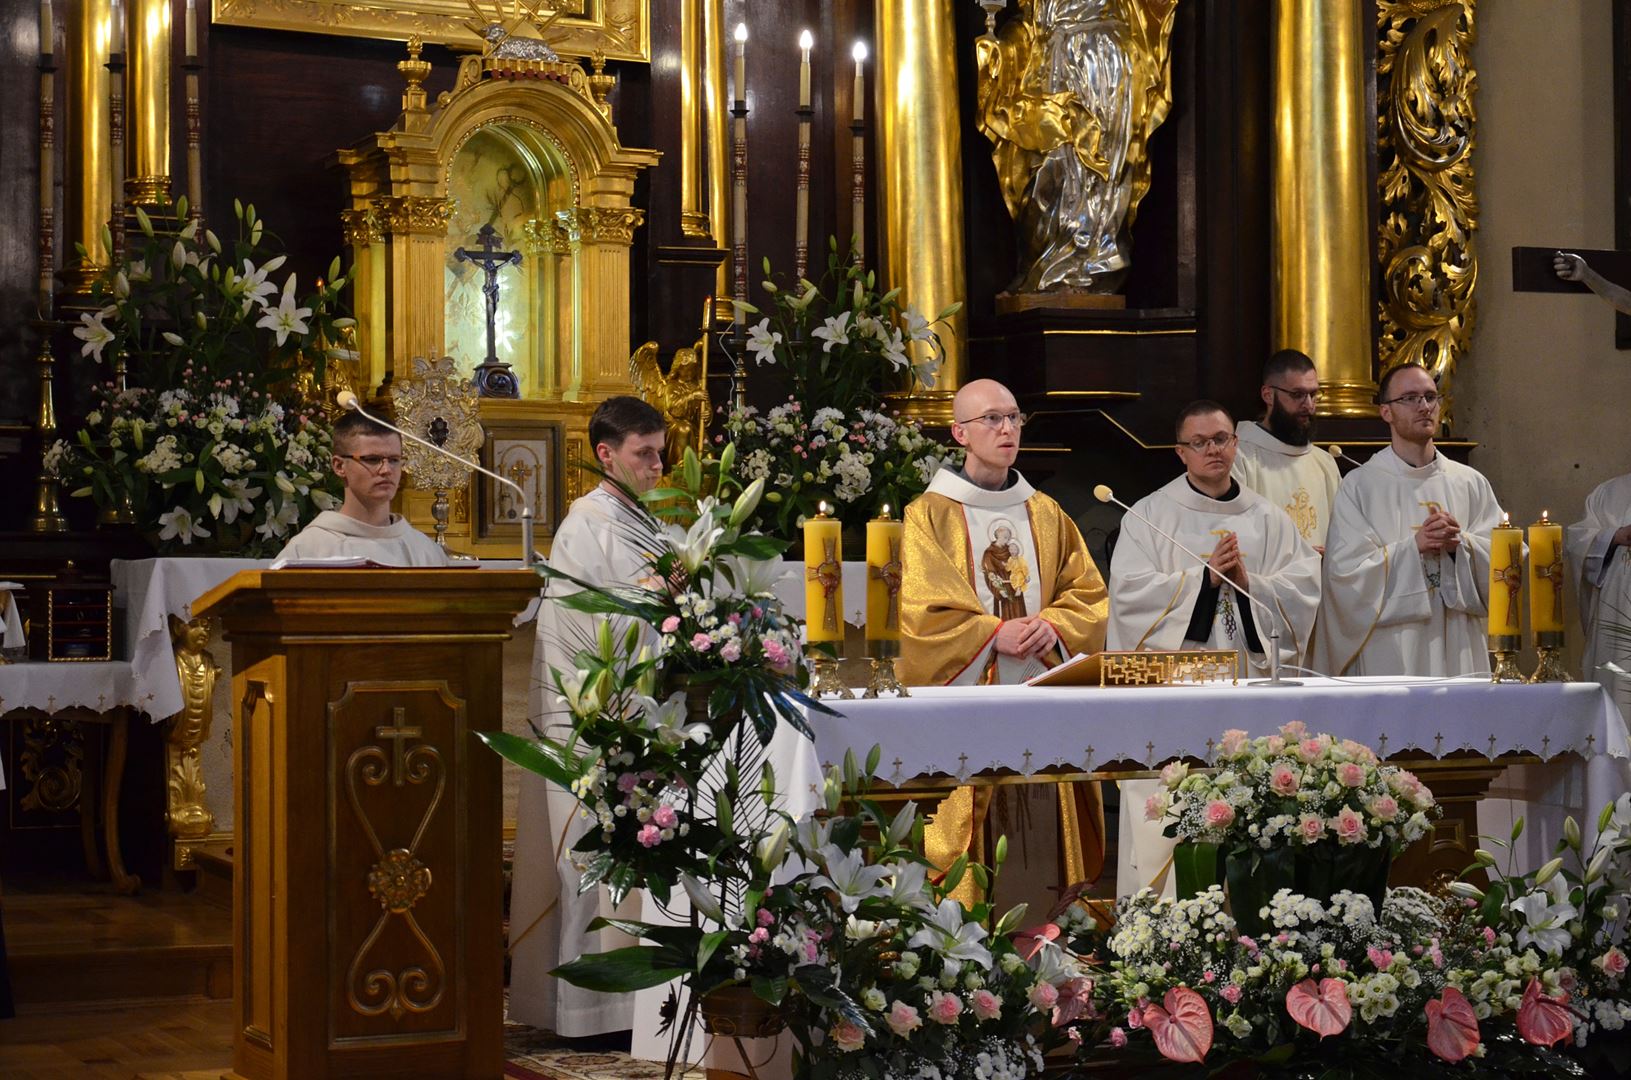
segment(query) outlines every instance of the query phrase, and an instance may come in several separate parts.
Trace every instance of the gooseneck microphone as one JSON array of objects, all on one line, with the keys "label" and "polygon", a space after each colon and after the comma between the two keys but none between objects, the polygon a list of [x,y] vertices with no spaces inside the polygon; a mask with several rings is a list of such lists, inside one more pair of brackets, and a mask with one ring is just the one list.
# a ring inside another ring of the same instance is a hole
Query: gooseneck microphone
[{"label": "gooseneck microphone", "polygon": [[[1247,683],[1253,686],[1301,686],[1300,680],[1282,680],[1280,676],[1279,633],[1279,616],[1245,589],[1226,577],[1219,575],[1221,581],[1263,612],[1267,617],[1269,679],[1265,680],[1252,680]],[[1116,505],[1151,528],[1201,565],[1206,572],[1211,572],[1208,560],[1196,553],[1149,519],[1115,497],[1110,486],[1099,484],[1093,490],[1094,497],[1102,502]]]},{"label": "gooseneck microphone", "polygon": [[1331,444],[1326,448],[1333,458],[1345,461],[1356,467],[1362,466],[1361,462],[1344,453],[1342,446],[1335,444]]},{"label": "gooseneck microphone", "polygon": [[533,510],[527,494],[519,485],[495,472],[396,426],[366,411],[355,393],[349,390],[342,390],[336,396],[335,401],[341,408],[355,412],[403,437],[464,465],[507,486],[516,492],[522,503],[521,525],[522,529],[523,565],[530,570],[537,564],[537,557],[533,547],[534,528]]}]

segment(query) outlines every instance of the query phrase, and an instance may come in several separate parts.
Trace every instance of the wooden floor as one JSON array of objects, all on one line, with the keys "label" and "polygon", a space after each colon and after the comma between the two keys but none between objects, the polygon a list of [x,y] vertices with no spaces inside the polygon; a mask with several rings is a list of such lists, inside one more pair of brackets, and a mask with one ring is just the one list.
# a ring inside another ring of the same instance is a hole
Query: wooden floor
[{"label": "wooden floor", "polygon": [[0,1080],[181,1080],[218,1080],[231,1062],[232,1002],[226,1001],[179,1001],[110,1005],[92,1009],[61,1007],[22,1011],[16,1019],[0,1021]]}]

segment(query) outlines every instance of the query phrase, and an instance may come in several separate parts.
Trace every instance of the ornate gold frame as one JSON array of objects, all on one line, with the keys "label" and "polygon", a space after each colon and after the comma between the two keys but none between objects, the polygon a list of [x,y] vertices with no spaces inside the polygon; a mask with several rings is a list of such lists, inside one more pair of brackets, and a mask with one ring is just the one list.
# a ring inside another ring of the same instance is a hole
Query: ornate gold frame
[{"label": "ornate gold frame", "polygon": [[[211,0],[211,21],[215,24],[404,41],[412,37],[439,44],[473,47],[479,43],[463,24],[472,17],[466,0]],[[563,56],[588,58],[598,50],[609,60],[651,62],[649,0],[574,0],[581,13],[562,17],[551,29],[548,43]]]}]

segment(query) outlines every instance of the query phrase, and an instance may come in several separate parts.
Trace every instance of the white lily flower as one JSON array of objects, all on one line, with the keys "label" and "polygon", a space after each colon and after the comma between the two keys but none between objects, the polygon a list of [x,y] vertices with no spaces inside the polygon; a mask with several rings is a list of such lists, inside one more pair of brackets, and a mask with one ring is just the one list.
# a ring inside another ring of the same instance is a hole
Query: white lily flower
[{"label": "white lily flower", "polygon": [[964,909],[958,901],[949,897],[943,899],[931,915],[929,921],[908,941],[908,948],[927,946],[943,957],[947,968],[960,969],[961,963],[972,963],[989,971],[992,958],[988,949],[979,942],[986,937],[986,929],[975,922],[966,922]]},{"label": "white lily flower", "polygon": [[827,844],[818,853],[826,873],[814,876],[810,881],[811,888],[829,888],[838,893],[841,906],[846,914],[853,914],[864,900],[885,895],[889,891],[879,886],[880,880],[889,873],[889,867],[866,865],[858,853],[844,852],[835,845]]},{"label": "white lily flower", "polygon": [[748,598],[773,596],[775,585],[785,573],[785,564],[779,560],[758,560],[737,556],[731,556],[722,561],[723,569],[739,594]]},{"label": "white lily flower", "polygon": [[702,723],[686,724],[687,714],[686,694],[682,691],[677,691],[661,704],[653,698],[645,695],[637,695],[635,700],[648,728],[652,730],[660,744],[671,747],[678,747],[689,741],[700,745],[706,742],[709,734],[708,726]]},{"label": "white lily flower", "polygon": [[910,862],[890,863],[891,881],[890,898],[897,905],[919,907],[929,895],[926,888],[927,868],[921,864]]},{"label": "white lily flower", "polygon": [[819,291],[815,285],[806,279],[800,279],[799,284],[803,289],[797,297],[788,301],[789,306],[797,311],[804,311],[819,295]]},{"label": "white lily flower", "polygon": [[937,381],[939,366],[938,360],[930,359],[913,365],[913,372],[919,383],[926,389],[933,389]]},{"label": "white lily flower", "polygon": [[831,825],[829,821],[808,817],[800,821],[796,827],[796,835],[800,848],[806,852],[815,852],[827,846],[830,842]]},{"label": "white lily flower", "polygon": [[276,344],[281,347],[291,333],[303,335],[309,331],[305,321],[312,313],[311,308],[297,307],[294,292],[297,275],[291,274],[286,280],[279,303],[276,307],[268,305],[264,314],[255,326],[273,330],[276,335]]},{"label": "white lily flower", "polygon": [[170,344],[177,347],[181,347],[185,345],[185,340],[179,335],[171,331],[163,331],[161,335],[164,340]]},{"label": "white lily flower", "polygon": [[812,337],[824,340],[823,353],[830,353],[834,345],[847,345],[851,341],[848,334],[850,317],[850,312],[845,311],[834,317],[829,317],[824,320],[823,326],[812,331]]},{"label": "white lily flower", "polygon": [[212,535],[202,525],[194,521],[189,511],[182,507],[177,507],[159,516],[158,521],[162,527],[159,534],[161,540],[179,539],[184,546],[189,546],[194,538],[203,538]]},{"label": "white lily flower", "polygon": [[755,856],[761,869],[767,873],[775,871],[785,860],[791,836],[791,827],[786,819],[779,819],[771,831],[760,838],[755,848]]},{"label": "white lily flower", "polygon": [[1508,907],[1522,916],[1526,924],[1518,931],[1517,940],[1520,947],[1534,946],[1547,955],[1558,956],[1571,944],[1572,936],[1567,928],[1569,922],[1577,915],[1577,910],[1568,901],[1569,886],[1566,878],[1554,877],[1543,889],[1532,892],[1511,902]]},{"label": "white lily flower", "polygon": [[293,500],[285,500],[267,519],[256,526],[255,532],[268,540],[287,535],[299,521],[299,508]]},{"label": "white lily flower", "polygon": [[555,672],[559,700],[566,705],[572,714],[581,716],[597,711],[601,704],[598,691],[600,679],[591,679],[591,673],[586,669],[578,669],[571,673]]},{"label": "white lily flower", "polygon": [[904,313],[906,324],[906,334],[910,341],[924,341],[929,339],[932,335],[931,323],[922,314],[909,306]]},{"label": "white lily flower", "polygon": [[217,515],[229,524],[234,522],[239,513],[252,516],[254,509],[254,498],[262,493],[262,487],[251,487],[247,479],[234,478],[224,481],[225,497],[217,496],[222,501]]},{"label": "white lily flower", "polygon": [[900,332],[897,328],[890,336],[883,340],[883,353],[884,357],[895,371],[899,371],[907,367],[909,362],[905,347],[905,342]]},{"label": "white lily flower", "polygon": [[682,886],[696,911],[718,924],[723,925],[725,918],[724,913],[717,899],[708,893],[704,885],[690,874],[682,872],[680,878]]},{"label": "white lily flower", "polygon": [[746,341],[747,350],[753,354],[756,362],[760,364],[772,364],[776,363],[775,347],[783,341],[782,335],[769,329],[770,321],[766,317],[750,329]]},{"label": "white lily flower", "polygon": [[916,801],[907,801],[891,822],[887,831],[888,842],[892,845],[897,845],[903,842],[910,833],[915,823],[917,810]]},{"label": "white lily flower", "polygon": [[115,276],[113,290],[115,296],[120,299],[128,298],[130,291],[130,280],[124,271],[118,271]]},{"label": "white lily flower", "polygon": [[[707,561],[714,547],[723,535],[724,529],[715,522],[710,506],[706,511],[699,503],[699,516],[688,529],[671,523],[663,525],[669,546],[690,575],[695,575]],[[706,504],[712,500],[702,500]]]},{"label": "white lily flower", "polygon": [[83,356],[91,356],[100,362],[102,349],[114,339],[115,335],[104,323],[105,312],[83,313],[80,317],[81,325],[73,329],[74,336],[86,342],[81,351]]}]

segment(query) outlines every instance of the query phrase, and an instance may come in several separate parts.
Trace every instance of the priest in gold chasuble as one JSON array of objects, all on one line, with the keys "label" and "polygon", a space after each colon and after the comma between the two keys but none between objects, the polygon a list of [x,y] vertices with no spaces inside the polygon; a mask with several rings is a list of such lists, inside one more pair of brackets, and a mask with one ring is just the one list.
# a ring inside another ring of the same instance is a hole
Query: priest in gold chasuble
[{"label": "priest in gold chasuble", "polygon": [[[909,685],[1015,684],[1078,652],[1102,650],[1109,608],[1105,585],[1076,526],[1054,499],[1035,490],[1014,468],[1024,419],[1011,392],[993,380],[978,380],[961,387],[954,401],[953,435],[968,453],[962,470],[940,469],[926,493],[906,508],[903,551],[901,680]],[[1097,878],[1103,862],[1103,810],[1096,784],[1060,784],[1058,790],[1061,861],[1067,884]],[[974,837],[992,790],[985,787],[972,795],[966,788],[942,805],[931,840],[948,844],[934,855],[955,857]],[[964,843],[959,848],[949,816],[959,817]]]}]

